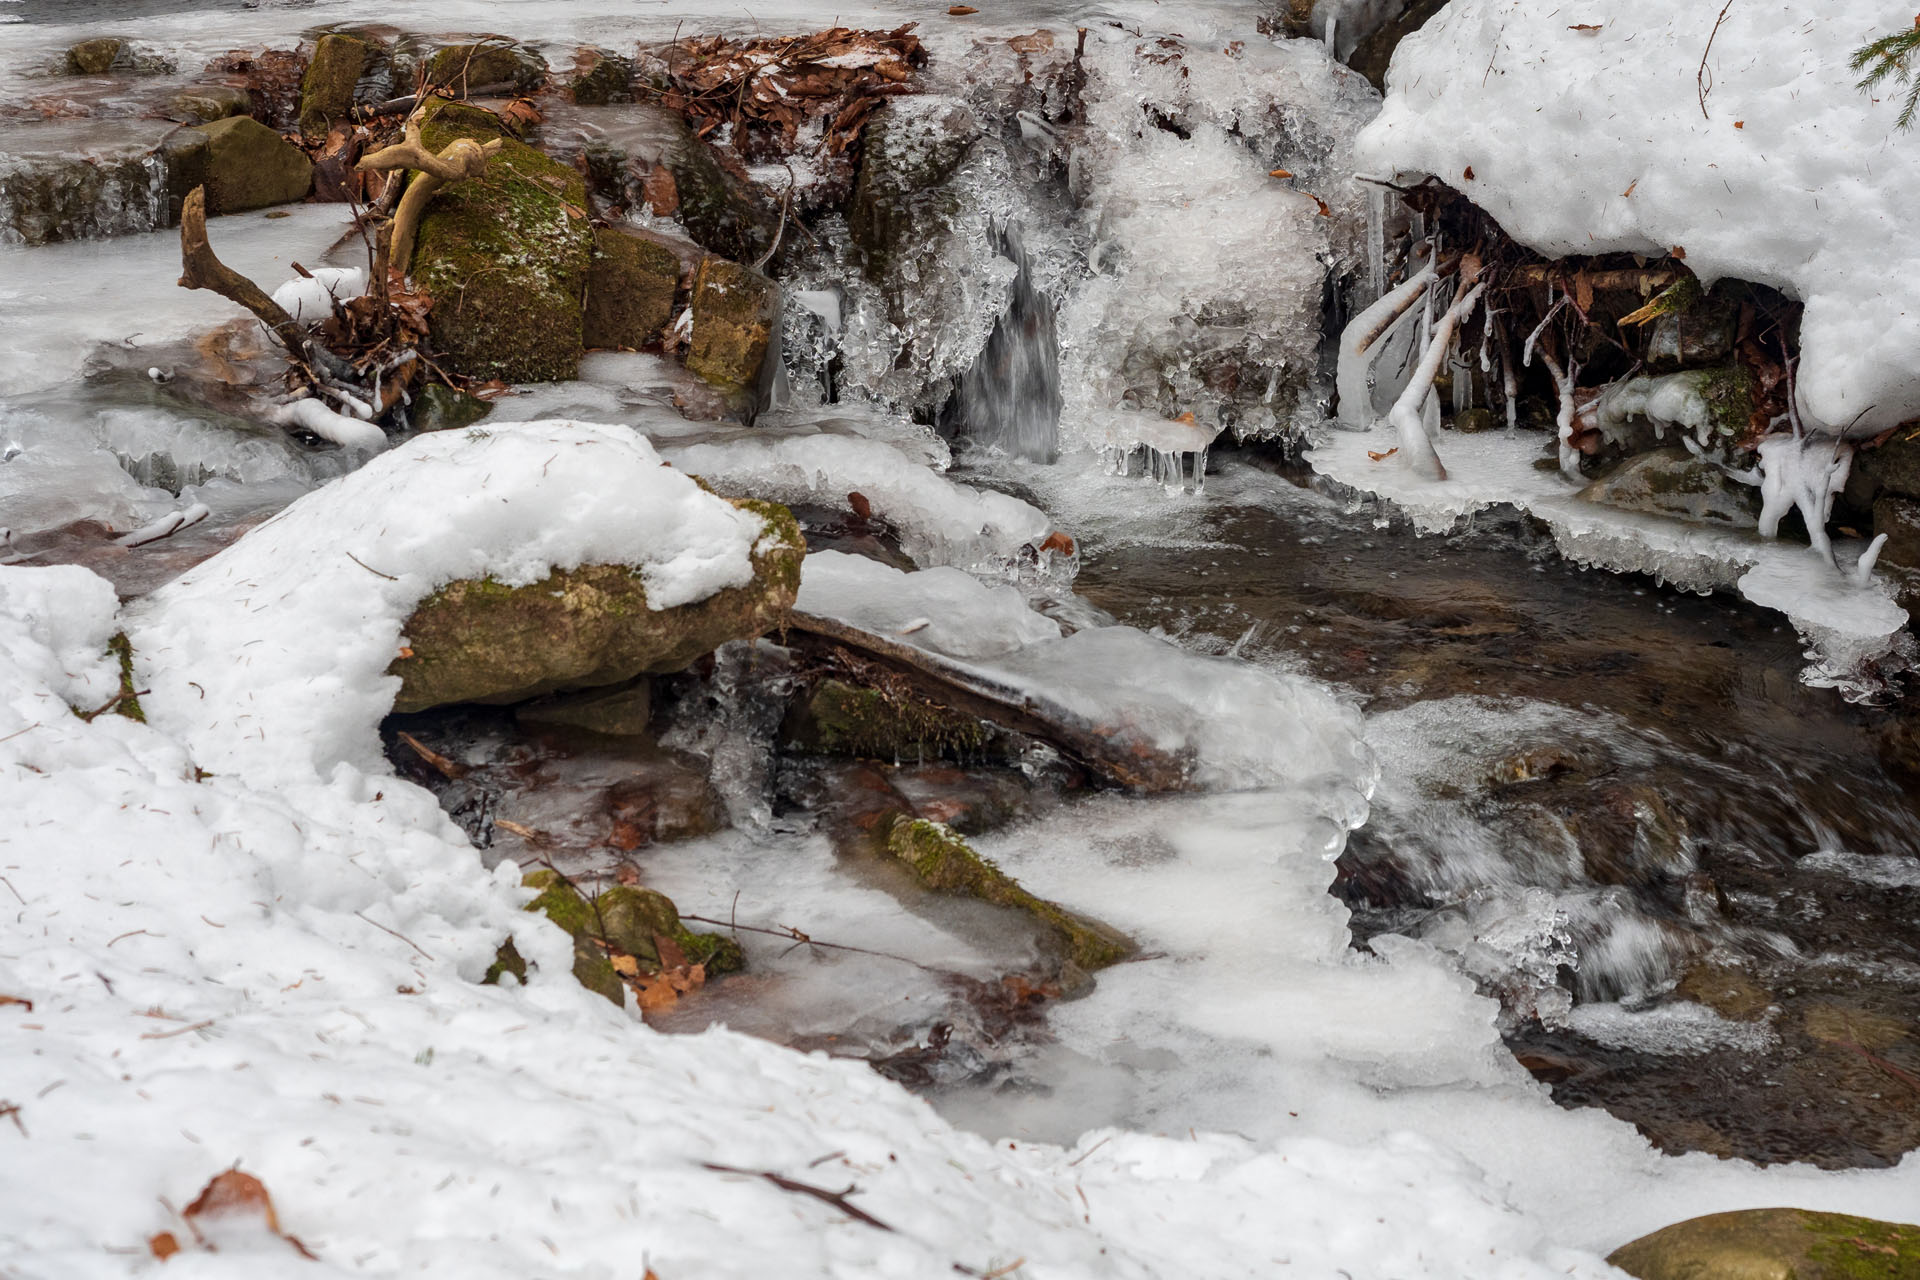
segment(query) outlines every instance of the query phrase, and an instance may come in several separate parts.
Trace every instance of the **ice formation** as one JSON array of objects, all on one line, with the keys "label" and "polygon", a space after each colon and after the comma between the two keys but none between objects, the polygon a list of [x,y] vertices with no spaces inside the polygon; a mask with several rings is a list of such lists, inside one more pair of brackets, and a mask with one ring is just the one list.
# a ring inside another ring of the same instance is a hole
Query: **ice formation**
[{"label": "ice formation", "polygon": [[329,268],[323,267],[289,280],[272,291],[272,300],[301,324],[314,323],[331,316],[334,302],[348,300],[361,294],[366,289],[367,273],[363,267]]},{"label": "ice formation", "polygon": [[1771,285],[1805,302],[1799,388],[1807,430],[1868,438],[1920,413],[1920,375],[1909,355],[1920,342],[1920,274],[1908,269],[1914,250],[1901,212],[1920,198],[1920,176],[1893,125],[1900,104],[1859,93],[1846,63],[1853,50],[1900,21],[1874,0],[1840,0],[1788,18],[1775,7],[1734,5],[1707,48],[1716,13],[1657,0],[1617,0],[1582,23],[1520,0],[1455,0],[1401,44],[1394,58],[1384,109],[1356,143],[1356,160],[1367,173],[1433,174],[1457,187],[1522,242],[1549,256],[1627,251],[1658,256],[1677,246],[1704,283],[1726,276]]}]

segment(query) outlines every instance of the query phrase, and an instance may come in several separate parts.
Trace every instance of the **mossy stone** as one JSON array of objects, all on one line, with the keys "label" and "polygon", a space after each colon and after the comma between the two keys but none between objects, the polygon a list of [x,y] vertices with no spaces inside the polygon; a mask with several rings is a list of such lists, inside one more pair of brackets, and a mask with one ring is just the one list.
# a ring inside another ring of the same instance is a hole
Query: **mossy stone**
[{"label": "mossy stone", "polygon": [[440,49],[428,60],[427,70],[430,83],[451,89],[456,94],[464,95],[487,86],[510,83],[517,92],[526,93],[536,90],[545,82],[549,68],[543,59],[529,48],[515,44],[491,41],[448,46]]},{"label": "mossy stone", "polygon": [[1583,489],[1578,496],[1586,500],[1620,509],[1727,527],[1751,529],[1757,527],[1759,506],[1757,490],[1733,480],[1724,470],[1682,448],[1670,447],[1635,455]]},{"label": "mossy stone", "polygon": [[662,122],[672,133],[671,141],[662,149],[661,162],[673,176],[678,202],[676,213],[690,238],[702,247],[724,258],[755,262],[773,248],[778,224],[778,212],[762,201],[744,179],[721,164],[713,149],[693,132],[676,113],[664,112]]},{"label": "mossy stone", "polygon": [[123,50],[124,42],[118,38],[102,37],[76,43],[66,51],[65,68],[68,74],[96,76],[109,73]]},{"label": "mossy stone", "polygon": [[232,85],[200,85],[178,92],[169,100],[168,111],[170,117],[200,123],[249,114],[251,107],[251,97],[245,90]]},{"label": "mossy stone", "polygon": [[1109,926],[1075,915],[1056,904],[1032,895],[945,824],[899,815],[887,829],[885,847],[890,854],[908,867],[923,884],[937,892],[966,896],[1026,913],[1054,930],[1070,963],[1088,972],[1119,962],[1135,952],[1132,941]]},{"label": "mossy stone", "polygon": [[1714,1214],[1684,1221],[1639,1238],[1615,1251],[1607,1262],[1642,1280],[1911,1280],[1920,1276],[1920,1226],[1892,1223],[1852,1215],[1787,1208],[1768,1208]]},{"label": "mossy stone", "polygon": [[1478,406],[1463,411],[1455,415],[1451,424],[1454,431],[1466,434],[1476,434],[1492,430],[1501,424],[1491,409]]},{"label": "mossy stone", "polygon": [[692,334],[685,367],[709,383],[725,391],[738,392],[755,387],[768,352],[779,309],[778,288],[770,279],[741,263],[707,257],[698,268],[692,295]]},{"label": "mossy stone", "polygon": [[354,102],[355,88],[367,62],[369,47],[366,41],[350,34],[334,33],[320,37],[301,83],[298,111],[299,127],[310,137],[324,135],[331,121],[347,117]]},{"label": "mossy stone", "polygon": [[[736,942],[717,935],[694,933],[682,924],[672,900],[655,891],[633,886],[615,886],[589,899],[564,877],[550,868],[527,874],[522,883],[539,893],[524,909],[544,914],[574,939],[574,975],[582,985],[624,1006],[624,986],[601,942],[634,957],[644,969],[657,972],[661,965],[656,937],[672,938],[690,962],[704,964],[710,977],[744,968],[744,955]],[[496,982],[500,972],[513,972],[524,981],[525,965],[510,942],[504,945],[487,978]]]},{"label": "mossy stone", "polygon": [[805,752],[900,761],[933,758],[973,759],[986,748],[992,736],[988,727],[977,719],[913,696],[895,696],[835,679],[819,680],[805,700],[797,703],[783,726],[783,737],[790,746]]},{"label": "mossy stone", "polygon": [[236,116],[192,127],[191,131],[205,137],[207,144],[205,166],[208,214],[226,214],[302,200],[311,188],[312,165],[304,154],[271,129],[248,116]]},{"label": "mossy stone", "polygon": [[426,432],[463,428],[481,420],[491,412],[492,406],[488,401],[441,383],[433,383],[414,395],[408,418],[416,431]]},{"label": "mossy stone", "polygon": [[676,672],[725,642],[759,636],[779,625],[796,598],[804,543],[790,512],[766,503],[784,519],[767,519],[767,531],[753,554],[754,578],[745,585],[723,590],[703,600],[662,610],[649,609],[641,574],[625,565],[594,564],[556,571],[534,584],[511,588],[491,579],[461,580],[440,588],[415,608],[405,627],[410,655],[396,659],[388,671],[403,680],[394,710],[405,713],[462,701],[504,705],[555,692],[616,684],[640,675]]},{"label": "mossy stone", "polygon": [[583,303],[593,244],[583,179],[573,170],[508,136],[496,117],[469,107],[430,107],[423,117],[422,142],[437,153],[458,138],[502,141],[483,174],[441,190],[428,205],[415,242],[411,275],[433,300],[431,340],[449,370],[464,376],[520,382],[572,379],[583,351]]},{"label": "mossy stone", "polygon": [[630,85],[633,69],[629,60],[602,50],[584,50],[568,87],[575,102],[580,105],[598,106],[632,101]]},{"label": "mossy stone", "polygon": [[671,320],[680,272],[678,257],[663,244],[611,228],[594,230],[592,258],[587,280],[584,319],[584,342],[590,348],[637,349],[657,340]]}]

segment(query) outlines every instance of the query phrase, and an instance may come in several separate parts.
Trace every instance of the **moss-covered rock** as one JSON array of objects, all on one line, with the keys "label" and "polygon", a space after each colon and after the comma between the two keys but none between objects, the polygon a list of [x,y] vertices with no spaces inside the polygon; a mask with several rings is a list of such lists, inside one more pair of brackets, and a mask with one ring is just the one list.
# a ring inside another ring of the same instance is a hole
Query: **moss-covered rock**
[{"label": "moss-covered rock", "polygon": [[804,752],[903,761],[937,758],[972,760],[987,748],[992,736],[990,728],[978,720],[909,694],[893,694],[832,679],[818,681],[805,699],[796,703],[783,725],[782,736],[789,746]]},{"label": "moss-covered rock", "polygon": [[771,280],[746,265],[717,258],[703,259],[695,279],[692,297],[692,334],[685,367],[712,385],[729,392],[747,391],[757,385],[779,314],[778,288]]},{"label": "moss-covered rock", "polygon": [[113,70],[124,49],[124,42],[118,38],[102,37],[76,43],[66,51],[65,68],[68,74],[96,76],[106,74]]},{"label": "moss-covered rock", "polygon": [[637,349],[657,340],[671,320],[681,268],[677,256],[663,244],[611,228],[600,228],[593,232],[593,250],[586,288],[583,337],[587,348]]},{"label": "moss-covered rock", "polygon": [[510,83],[516,92],[529,93],[541,88],[550,71],[543,58],[531,49],[515,43],[497,40],[447,46],[436,51],[427,61],[427,73],[431,83],[451,89],[456,95],[464,95],[487,86]]},{"label": "moss-covered rock", "polygon": [[1920,1226],[1892,1223],[1851,1215],[1786,1208],[1770,1208],[1714,1214],[1671,1225],[1619,1248],[1607,1261],[1641,1280],[1911,1280],[1920,1274]]},{"label": "moss-covered rock", "polygon": [[599,49],[582,50],[568,88],[574,101],[579,105],[596,106],[632,101],[631,84],[633,69],[630,60]]},{"label": "moss-covered rock", "polygon": [[236,116],[192,127],[191,131],[206,138],[205,177],[208,214],[225,214],[302,200],[311,188],[312,165],[304,154],[271,129],[248,116]]},{"label": "moss-covered rock", "polygon": [[593,244],[583,179],[573,170],[508,136],[496,116],[459,104],[432,105],[423,117],[422,142],[437,153],[456,139],[503,140],[483,175],[445,188],[430,202],[415,241],[412,277],[434,299],[430,337],[448,369],[461,375],[515,381],[559,381],[575,376],[583,349],[583,304]]},{"label": "moss-covered rock", "polygon": [[936,892],[966,896],[1026,913],[1054,930],[1069,962],[1089,972],[1126,959],[1136,949],[1130,939],[1108,926],[1079,916],[1028,892],[944,824],[902,815],[894,819],[886,834],[885,849],[914,873],[921,882]]},{"label": "moss-covered rock", "polygon": [[[524,909],[544,914],[574,939],[574,975],[581,984],[618,1004],[624,1004],[624,986],[609,957],[608,947],[634,957],[643,971],[658,972],[661,966],[658,939],[664,937],[677,944],[690,963],[704,964],[710,977],[743,969],[744,955],[736,942],[723,936],[691,932],[680,921],[673,901],[656,891],[632,886],[617,886],[588,899],[573,883],[549,868],[528,874],[522,882],[539,893]],[[526,964],[508,941],[487,977],[495,982],[501,972],[513,972],[524,981]]]},{"label": "moss-covered rock", "polygon": [[1680,448],[1670,447],[1635,455],[1581,491],[1580,498],[1619,509],[1678,518],[1701,523],[1748,529],[1757,527],[1759,506],[1757,490],[1733,480],[1723,469]]},{"label": "moss-covered rock", "polygon": [[232,85],[197,85],[174,94],[168,102],[168,114],[173,119],[202,123],[248,114],[251,109],[251,97],[245,90]]},{"label": "moss-covered rock", "polygon": [[492,406],[488,401],[441,383],[433,383],[416,393],[409,411],[409,420],[415,431],[426,432],[459,429],[480,421],[491,412]]},{"label": "moss-covered rock", "polygon": [[323,136],[332,121],[346,117],[353,105],[356,86],[367,64],[369,44],[352,34],[332,33],[320,37],[301,83],[297,118],[303,132],[310,137]]},{"label": "moss-covered rock", "polygon": [[691,131],[677,114],[668,112],[663,122],[671,136],[658,158],[674,179],[678,215],[690,238],[704,248],[724,258],[758,262],[774,245],[778,224],[778,212],[758,197],[743,177],[724,166],[710,146]]},{"label": "moss-covered rock", "polygon": [[642,575],[625,565],[589,565],[554,572],[531,586],[509,587],[491,579],[456,581],[436,591],[416,608],[405,627],[410,655],[396,659],[388,671],[403,680],[394,710],[405,713],[457,702],[514,703],[553,692],[617,684],[639,675],[675,672],[727,641],[760,636],[780,624],[796,597],[804,542],[790,513],[775,504],[741,503],[767,520],[768,531],[754,554],[754,580],[696,602],[658,611],[648,608]]}]

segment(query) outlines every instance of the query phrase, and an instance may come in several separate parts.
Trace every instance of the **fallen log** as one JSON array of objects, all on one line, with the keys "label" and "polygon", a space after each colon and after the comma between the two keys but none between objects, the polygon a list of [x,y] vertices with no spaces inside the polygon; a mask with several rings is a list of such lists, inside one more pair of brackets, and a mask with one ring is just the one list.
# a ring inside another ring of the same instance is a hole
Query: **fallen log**
[{"label": "fallen log", "polygon": [[915,692],[934,703],[1045,742],[1107,786],[1147,793],[1194,790],[1187,761],[1139,743],[1119,740],[1065,707],[1001,680],[985,669],[856,628],[831,618],[795,611],[789,617],[783,644],[834,661],[836,649],[881,666],[903,678]]}]

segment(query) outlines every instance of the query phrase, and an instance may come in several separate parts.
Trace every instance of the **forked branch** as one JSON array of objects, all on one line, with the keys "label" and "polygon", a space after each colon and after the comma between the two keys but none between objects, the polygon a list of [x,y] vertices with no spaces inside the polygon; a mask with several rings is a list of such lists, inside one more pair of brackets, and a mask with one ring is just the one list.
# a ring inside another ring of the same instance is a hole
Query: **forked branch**
[{"label": "forked branch", "polygon": [[410,265],[414,239],[429,199],[443,187],[483,174],[490,157],[502,148],[501,138],[482,143],[458,138],[437,154],[428,149],[421,140],[421,125],[417,112],[405,125],[403,141],[366,156],[356,166],[359,171],[415,170],[417,174],[406,190],[382,238],[375,274],[376,287],[384,287],[390,270],[404,277]]},{"label": "forked branch", "polygon": [[[210,290],[246,308],[265,324],[312,383],[319,381],[314,372],[317,352],[303,327],[254,282],[224,264],[213,251],[207,236],[204,187],[196,187],[184,201],[181,214],[181,244],[183,271],[178,283],[182,288]],[[330,353],[319,353],[330,359]]]}]

